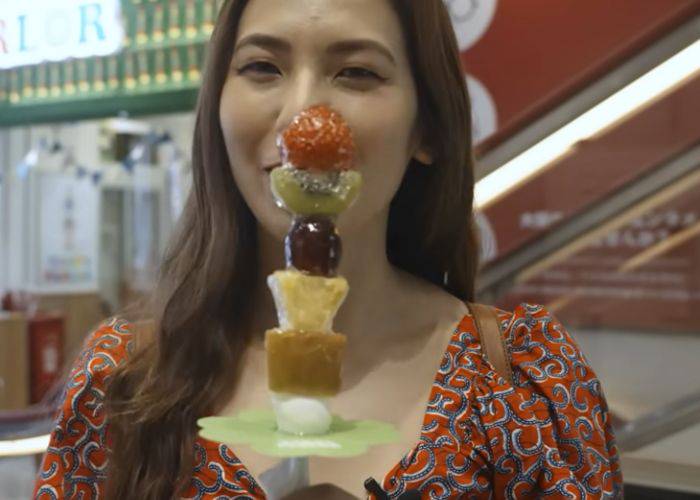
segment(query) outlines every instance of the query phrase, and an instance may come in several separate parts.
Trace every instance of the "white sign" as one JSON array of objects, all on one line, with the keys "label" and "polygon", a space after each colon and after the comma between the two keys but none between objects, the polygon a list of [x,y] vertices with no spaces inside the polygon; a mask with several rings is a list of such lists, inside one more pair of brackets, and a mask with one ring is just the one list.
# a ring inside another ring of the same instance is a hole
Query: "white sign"
[{"label": "white sign", "polygon": [[72,173],[51,172],[38,169],[35,176],[33,201],[38,218],[38,230],[35,234],[40,238],[33,243],[39,259],[38,271],[34,278],[35,285],[42,291],[59,291],[94,290],[98,288],[98,254],[99,250],[98,227],[98,220],[100,212],[100,192],[89,177],[79,179]]},{"label": "white sign", "polygon": [[35,64],[42,62],[111,54],[119,50],[123,42],[124,33],[120,10],[120,0],[0,0],[0,69]]}]

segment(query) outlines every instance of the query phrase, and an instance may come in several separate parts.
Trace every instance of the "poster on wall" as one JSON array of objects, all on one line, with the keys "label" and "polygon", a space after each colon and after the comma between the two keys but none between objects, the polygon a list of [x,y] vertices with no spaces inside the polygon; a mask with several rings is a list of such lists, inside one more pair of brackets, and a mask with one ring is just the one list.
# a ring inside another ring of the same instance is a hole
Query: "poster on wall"
[{"label": "poster on wall", "polygon": [[58,172],[38,172],[36,179],[36,192],[38,196],[35,200],[38,219],[37,243],[38,263],[35,279],[36,286],[42,291],[70,292],[95,290],[98,286],[97,273],[99,243],[98,239],[99,191],[88,177],[78,178],[74,175]]}]

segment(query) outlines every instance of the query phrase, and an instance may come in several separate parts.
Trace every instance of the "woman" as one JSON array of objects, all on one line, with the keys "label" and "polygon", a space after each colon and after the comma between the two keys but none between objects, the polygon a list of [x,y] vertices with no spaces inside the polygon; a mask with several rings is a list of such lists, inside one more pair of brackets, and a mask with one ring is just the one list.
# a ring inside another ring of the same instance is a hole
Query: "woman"
[{"label": "woman", "polygon": [[358,459],[310,459],[310,484],[327,483],[296,494],[302,498],[328,498],[341,492],[364,497],[364,479],[376,476],[391,499],[412,488],[426,498],[532,498],[544,495],[560,498],[612,498],[621,495],[621,476],[607,406],[595,375],[565,329],[541,307],[524,305],[512,312],[498,311],[503,336],[511,346],[515,387],[499,376],[481,354],[478,333],[465,302],[473,300],[477,252],[472,226],[473,174],[470,139],[470,110],[450,18],[440,0],[236,0],[226,3],[214,33],[198,107],[193,153],[193,188],[179,230],[164,261],[154,304],[155,334],[150,338],[122,320],[111,319],[92,335],[74,369],[38,483],[37,497],[105,494],[109,498],[264,498],[259,476],[276,463],[242,448],[235,450],[197,437],[196,419],[206,415],[232,415],[242,409],[268,406],[262,333],[277,322],[265,276],[284,266],[282,242],[291,219],[272,202],[267,171],[280,161],[274,138],[301,109],[324,103],[340,111],[353,129],[364,186],[359,200],[337,220],[344,247],[339,273],[348,279],[351,290],[333,326],[349,336],[343,372],[344,390],[334,401],[334,411],[346,418],[373,418],[396,423],[405,438],[400,444],[375,448]]}]

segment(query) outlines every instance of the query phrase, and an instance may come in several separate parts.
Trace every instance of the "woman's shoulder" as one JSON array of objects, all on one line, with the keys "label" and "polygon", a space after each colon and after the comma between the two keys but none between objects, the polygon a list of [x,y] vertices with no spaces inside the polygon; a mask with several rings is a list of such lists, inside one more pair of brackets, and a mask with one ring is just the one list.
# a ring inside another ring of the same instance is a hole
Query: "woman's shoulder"
[{"label": "woman's shoulder", "polygon": [[87,335],[83,343],[83,347],[78,357],[78,365],[93,360],[101,361],[89,367],[94,372],[109,371],[123,362],[133,351],[135,344],[134,326],[128,320],[116,317],[106,319]]},{"label": "woman's shoulder", "polygon": [[563,393],[567,396],[567,404],[557,403],[557,411],[567,413],[585,412],[590,408],[607,411],[607,403],[603,395],[600,380],[575,338],[556,316],[545,305],[522,303],[511,312],[495,309],[500,321],[501,333],[507,346],[516,387],[535,393],[546,401],[558,401]]},{"label": "woman's shoulder", "polygon": [[[525,331],[532,331],[533,328],[541,333],[545,330],[552,328],[563,330],[563,326],[549,309],[545,305],[523,302],[512,308],[504,309],[497,306],[484,304],[480,306],[483,308],[489,308],[497,317],[501,333],[505,337],[510,337],[514,334],[521,334]],[[466,317],[473,317],[473,311],[469,310]],[[471,303],[466,302],[468,309]]]},{"label": "woman's shoulder", "polygon": [[522,302],[511,311],[493,308],[499,320],[500,331],[510,349],[532,349],[538,346],[543,350],[560,352],[567,351],[567,357],[583,356],[574,337],[551,310],[544,305]]},{"label": "woman's shoulder", "polygon": [[[450,485],[466,485],[463,493],[473,493],[472,487],[484,470],[493,470],[492,484],[499,485],[500,491],[515,491],[536,484],[539,491],[578,490],[578,497],[599,496],[601,491],[616,499],[622,483],[617,449],[607,403],[599,380],[572,336],[547,306],[522,302],[511,310],[488,306],[497,316],[501,334],[506,341],[513,370],[513,383],[499,375],[484,356],[475,319],[469,314],[455,333],[435,386],[436,396],[431,399],[423,434],[425,444],[391,476],[393,482],[385,481],[384,486],[398,492],[416,486],[425,494],[427,489],[419,483],[432,475],[423,473],[425,463],[431,463],[434,470],[442,470],[459,479]],[[461,443],[455,450],[469,467],[455,467],[458,462],[445,453],[449,460],[441,461],[431,451],[441,441]],[[592,473],[601,478],[601,484],[592,489],[590,479]],[[591,465],[584,460],[588,456],[602,457],[599,463]],[[506,462],[516,464],[509,469],[497,466]],[[543,455],[540,450],[551,450]]]},{"label": "woman's shoulder", "polygon": [[[524,302],[508,310],[491,305],[487,306],[496,316],[506,352],[506,356],[515,376],[520,380],[527,377],[533,381],[573,380],[582,375],[587,380],[592,381],[597,377],[574,337],[547,306]],[[454,333],[452,345],[468,347],[462,354],[469,354],[470,365],[474,354],[482,353],[481,342],[477,320],[471,314],[466,316],[459,330]],[[470,366],[481,368],[475,371],[484,373],[492,371],[490,365],[480,362]]]},{"label": "woman's shoulder", "polygon": [[545,305],[527,302],[522,302],[514,307],[505,309],[494,305],[489,305],[499,318],[500,322],[501,330],[505,332],[524,323],[530,325],[534,325],[539,319],[548,318],[554,319],[553,312],[548,309]]},{"label": "woman's shoulder", "polygon": [[125,361],[133,349],[134,337],[132,325],[124,319],[110,318],[100,324],[86,336],[80,353],[74,361],[65,385],[61,403],[57,409],[57,413],[47,449],[42,462],[36,484],[34,498],[62,498],[93,497],[101,491],[101,484],[105,477],[104,472],[107,461],[106,442],[105,407],[103,403],[107,381],[116,368]]},{"label": "woman's shoulder", "polygon": [[84,347],[88,349],[98,347],[104,349],[112,349],[123,342],[127,343],[133,340],[134,332],[134,324],[126,319],[114,316],[106,319],[96,326],[87,336],[84,342]]},{"label": "woman's shoulder", "polygon": [[68,378],[66,388],[67,393],[78,391],[82,393],[87,388],[100,389],[115,369],[125,361],[132,353],[136,346],[136,331],[135,324],[125,319],[117,317],[112,317],[105,320],[92,330],[84,339],[81,350],[73,362]]}]

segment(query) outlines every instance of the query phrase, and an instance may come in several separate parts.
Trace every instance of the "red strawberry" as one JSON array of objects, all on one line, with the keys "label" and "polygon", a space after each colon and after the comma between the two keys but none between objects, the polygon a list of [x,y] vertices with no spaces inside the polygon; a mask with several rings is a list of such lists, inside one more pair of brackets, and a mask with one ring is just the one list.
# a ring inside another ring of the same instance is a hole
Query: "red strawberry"
[{"label": "red strawberry", "polygon": [[350,128],[340,114],[324,105],[317,105],[300,112],[278,138],[277,142],[283,161],[290,164],[299,169],[314,169],[324,171],[335,171],[348,170],[353,167],[355,148]]}]

